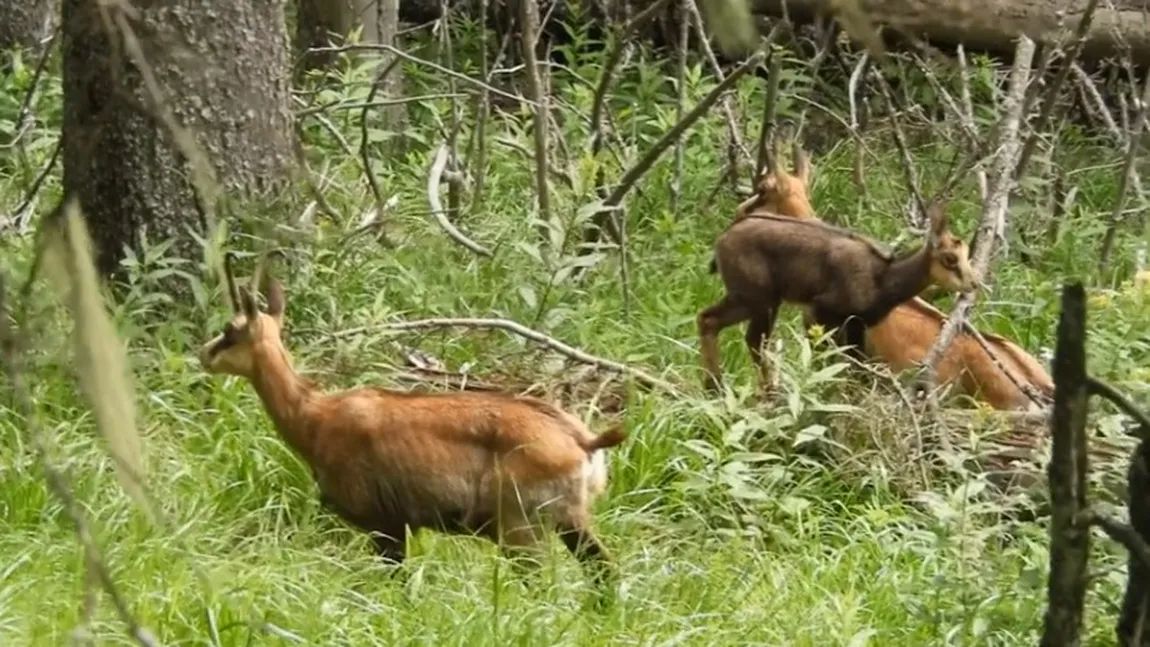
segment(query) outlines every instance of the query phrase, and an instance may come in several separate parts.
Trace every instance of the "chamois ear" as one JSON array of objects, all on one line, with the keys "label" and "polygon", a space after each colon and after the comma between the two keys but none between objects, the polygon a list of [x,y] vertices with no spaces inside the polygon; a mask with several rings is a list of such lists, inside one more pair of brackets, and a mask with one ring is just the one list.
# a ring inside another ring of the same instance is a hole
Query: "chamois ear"
[{"label": "chamois ear", "polygon": [[805,186],[809,187],[812,171],[810,159],[808,155],[802,148],[797,139],[792,145],[792,161],[795,174]]},{"label": "chamois ear", "polygon": [[278,321],[282,321],[285,308],[285,296],[282,284],[274,278],[270,277],[266,277],[263,290],[267,301],[266,313]]},{"label": "chamois ear", "polygon": [[259,313],[258,303],[252,291],[246,287],[240,287],[238,289],[243,312],[248,321],[249,325],[253,322],[257,320]]},{"label": "chamois ear", "polygon": [[228,297],[233,313],[238,314],[241,310],[241,301],[233,271],[233,265],[235,258],[234,252],[229,251],[224,254],[224,264],[225,280],[228,292]]}]

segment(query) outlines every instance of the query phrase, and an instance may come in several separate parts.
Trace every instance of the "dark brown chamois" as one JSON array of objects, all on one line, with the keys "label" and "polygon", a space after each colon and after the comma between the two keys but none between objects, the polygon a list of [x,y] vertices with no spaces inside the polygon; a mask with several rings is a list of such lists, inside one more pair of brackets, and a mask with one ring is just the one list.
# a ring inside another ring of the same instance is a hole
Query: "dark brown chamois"
[{"label": "dark brown chamois", "polygon": [[726,290],[724,298],[699,313],[697,320],[707,389],[716,390],[721,383],[717,336],[724,328],[750,319],[745,339],[762,378],[769,370],[761,356],[762,345],[771,335],[779,308],[784,301],[805,307],[816,322],[829,329],[840,327],[849,319],[856,319],[864,326],[873,326],[899,305],[915,297],[932,283],[947,289],[966,292],[974,289],[977,283],[964,242],[949,232],[946,211],[938,201],[930,206],[930,226],[924,246],[898,259],[878,252],[873,244],[820,222],[773,215],[749,215],[735,220],[720,236],[715,246],[715,263]]}]

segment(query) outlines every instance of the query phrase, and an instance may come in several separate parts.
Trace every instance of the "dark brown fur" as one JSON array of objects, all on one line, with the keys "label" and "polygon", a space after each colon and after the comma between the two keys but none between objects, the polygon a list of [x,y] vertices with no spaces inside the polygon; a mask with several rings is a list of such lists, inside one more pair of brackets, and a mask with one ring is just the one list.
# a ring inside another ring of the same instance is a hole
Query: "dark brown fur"
[{"label": "dark brown fur", "polygon": [[529,549],[541,538],[540,532],[546,525],[556,530],[576,557],[599,566],[599,576],[611,570],[609,555],[592,530],[591,503],[606,489],[607,469],[603,450],[620,444],[627,436],[619,426],[597,436],[575,417],[540,399],[495,392],[409,393],[364,386],[337,393],[323,393],[295,372],[280,337],[284,307],[284,291],[276,280],[267,282],[268,312],[259,312],[252,293],[235,289],[229,262],[227,274],[234,314],[224,333],[203,346],[200,360],[209,372],[243,376],[252,383],[282,438],[311,466],[324,504],[354,526],[372,533],[380,555],[399,563],[405,556],[405,532],[428,528],[447,532],[472,533],[502,542],[506,550]]},{"label": "dark brown fur", "polygon": [[779,307],[784,301],[807,307],[815,321],[830,329],[856,317],[864,326],[876,324],[894,308],[917,295],[932,282],[954,290],[971,290],[976,285],[964,242],[948,232],[945,209],[937,203],[931,208],[931,228],[926,245],[898,259],[879,253],[868,241],[844,234],[823,223],[773,215],[763,215],[735,220],[719,238],[715,247],[715,261],[727,292],[723,299],[698,314],[698,325],[708,389],[716,389],[721,381],[716,337],[724,328],[749,318],[746,340],[756,364],[763,368],[760,350],[763,342],[770,336]]}]

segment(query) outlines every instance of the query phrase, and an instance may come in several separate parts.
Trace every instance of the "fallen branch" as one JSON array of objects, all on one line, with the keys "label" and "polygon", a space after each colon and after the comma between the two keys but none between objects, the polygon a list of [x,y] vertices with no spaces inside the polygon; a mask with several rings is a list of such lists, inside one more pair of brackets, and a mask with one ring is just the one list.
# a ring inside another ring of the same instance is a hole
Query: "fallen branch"
[{"label": "fallen branch", "polygon": [[[1100,267],[1104,272],[1109,262],[1118,227],[1125,209],[1132,177],[1136,175],[1134,163],[1140,147],[1147,104],[1150,100],[1150,72],[1148,72],[1143,84],[1142,94],[1135,107],[1133,124],[1125,138],[1125,150],[1122,167],[1118,180],[1117,195],[1101,247],[1099,261]],[[1141,188],[1138,189],[1141,198]]]},{"label": "fallen branch", "polygon": [[458,327],[476,329],[496,329],[517,335],[540,344],[573,360],[592,365],[602,369],[623,373],[650,387],[657,388],[673,395],[681,395],[680,390],[670,383],[636,368],[611,360],[595,356],[514,321],[503,319],[469,318],[431,318],[425,319],[372,325],[343,330],[329,335],[330,338],[337,339],[379,330],[414,330]]},{"label": "fallen branch", "polygon": [[471,240],[456,228],[445,215],[440,195],[440,186],[448,159],[449,150],[445,142],[438,147],[430,170],[427,185],[427,193],[432,215],[441,228],[455,241],[472,252],[485,257],[491,257],[492,253],[484,247]]},{"label": "fallen branch", "polygon": [[994,365],[1029,399],[1038,406],[1045,407],[1050,404],[1049,398],[1044,397],[1030,384],[1016,377],[998,358],[981,332],[968,321],[963,321],[963,327],[974,338],[991,360]]}]

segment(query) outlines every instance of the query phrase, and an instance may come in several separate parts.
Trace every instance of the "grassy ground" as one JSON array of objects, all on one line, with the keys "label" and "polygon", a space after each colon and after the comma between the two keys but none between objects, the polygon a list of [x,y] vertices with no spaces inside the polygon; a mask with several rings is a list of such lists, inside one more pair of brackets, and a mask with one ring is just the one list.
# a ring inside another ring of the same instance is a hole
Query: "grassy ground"
[{"label": "grassy ground", "polygon": [[[366,540],[320,509],[307,468],[282,444],[247,383],[204,376],[194,355],[227,315],[214,281],[193,280],[195,303],[173,303],[150,286],[177,267],[158,251],[133,259],[133,283],[112,307],[135,366],[151,491],[165,513],[165,527],[147,524],[123,494],[69,370],[65,321],[49,312],[41,321],[29,379],[39,413],[94,525],[110,568],[135,614],[167,644],[564,644],[1009,645],[1035,642],[1041,628],[1048,555],[1045,524],[1010,522],[994,497],[977,496],[943,480],[915,506],[894,483],[913,465],[877,453],[849,471],[796,451],[796,441],[823,434],[828,417],[853,404],[858,429],[836,429],[861,445],[886,415],[849,372],[834,374],[835,357],[812,356],[792,311],[782,323],[784,399],[764,404],[750,394],[751,373],[739,333],[723,336],[730,393],[718,400],[699,396],[694,315],[721,294],[718,280],[706,272],[712,242],[731,214],[736,199],[723,191],[712,207],[703,204],[721,170],[723,120],[717,115],[699,124],[686,139],[684,184],[678,214],[669,206],[670,154],[653,169],[629,203],[630,261],[625,282],[616,252],[606,252],[582,284],[570,278],[571,247],[556,260],[544,259],[524,205],[531,204],[531,162],[512,148],[492,144],[485,202],[460,225],[497,253],[482,261],[445,238],[426,215],[425,178],[437,122],[450,118],[445,100],[413,105],[413,152],[377,163],[380,182],[399,207],[381,217],[391,246],[355,232],[373,203],[357,165],[314,120],[305,122],[310,165],[326,176],[325,194],[342,219],[318,219],[275,234],[296,241],[288,284],[289,344],[301,368],[331,387],[364,383],[395,384],[403,343],[482,376],[499,373],[554,386],[559,361],[501,333],[444,332],[397,337],[376,331],[336,337],[337,331],[399,318],[493,316],[513,318],[589,351],[662,374],[689,391],[679,398],[626,387],[623,412],[599,411],[594,398],[578,398],[577,407],[596,427],[607,416],[623,415],[632,439],[611,454],[611,488],[599,507],[599,527],[623,570],[618,603],[602,614],[589,610],[589,584],[556,541],[546,568],[533,582],[515,579],[488,543],[433,535],[416,536],[404,579],[395,579],[372,556]],[[1137,395],[1145,393],[1148,341],[1137,337],[1147,312],[1143,296],[1122,286],[1131,273],[1133,238],[1120,237],[1113,273],[1096,277],[1096,252],[1115,191],[1112,150],[1071,133],[1060,146],[1058,163],[1074,169],[1080,204],[1052,244],[1041,242],[1033,267],[1003,259],[977,313],[979,326],[1011,335],[1032,352],[1051,346],[1062,280],[1081,277],[1092,283],[1091,369]],[[78,623],[84,590],[83,559],[72,527],[44,483],[27,425],[5,398],[0,414],[0,642],[12,645],[59,645]],[[868,198],[860,201],[850,180],[851,149],[831,142],[819,153],[812,200],[821,214],[890,241],[900,232],[906,193],[885,131],[870,135]],[[613,110],[633,160],[675,119],[666,71],[642,61],[621,83]],[[556,77],[575,190],[556,189],[555,210],[568,228],[589,196],[596,163],[583,151],[589,91]],[[58,76],[38,99],[26,157],[0,163],[0,206],[9,212],[51,152],[60,110]],[[1088,616],[1089,645],[1109,644],[1125,571],[1117,551],[1099,546]],[[1046,209],[1032,191],[1012,210],[1020,231],[1045,232]],[[736,95],[750,142],[763,95],[761,82],[747,78]],[[4,241],[0,268],[17,277],[28,269],[29,240]],[[102,604],[93,629],[102,645],[128,642],[110,605]],[[936,186],[950,152],[923,140],[914,153]],[[953,208],[955,229],[969,236],[978,214],[970,182]],[[521,115],[494,121],[488,134],[531,146]],[[25,70],[6,79],[2,118],[11,119],[29,75]],[[348,69],[347,86],[318,101],[366,94],[367,70]],[[359,110],[332,114],[332,122],[355,142]],[[783,116],[798,114],[801,86],[784,86]],[[304,189],[276,214],[281,226],[302,211]],[[706,92],[712,81],[695,70],[687,93],[693,102]],[[59,195],[59,173],[49,177],[41,205]],[[1099,433],[1114,433],[1115,418],[1102,415]],[[593,79],[596,60],[575,68]]]}]

